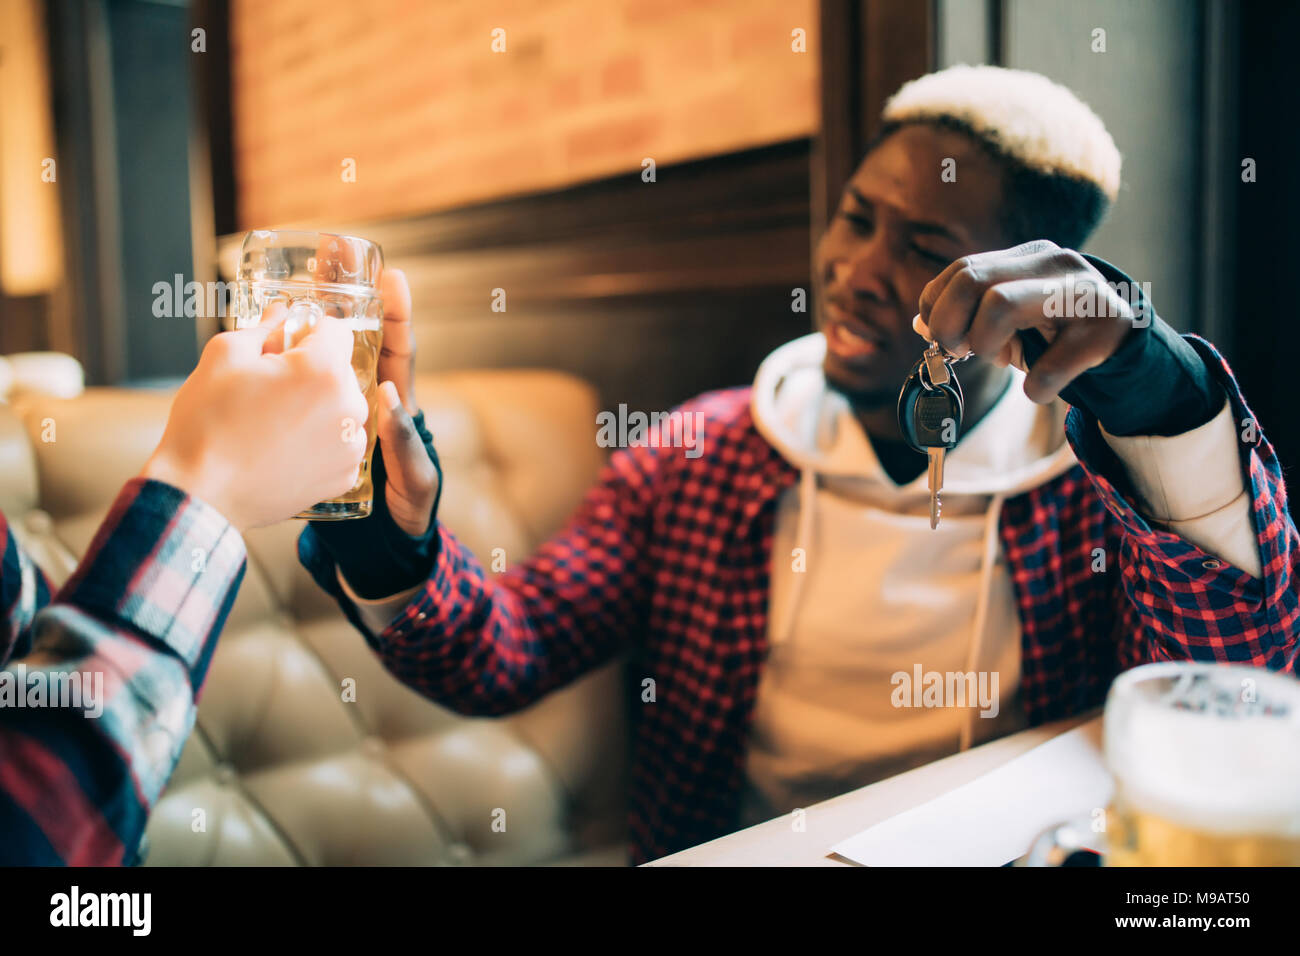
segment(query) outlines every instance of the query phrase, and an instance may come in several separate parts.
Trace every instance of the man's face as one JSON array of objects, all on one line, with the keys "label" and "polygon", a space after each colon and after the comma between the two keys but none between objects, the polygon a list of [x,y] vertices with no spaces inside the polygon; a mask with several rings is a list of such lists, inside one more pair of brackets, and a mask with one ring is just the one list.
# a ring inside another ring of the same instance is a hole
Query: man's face
[{"label": "man's face", "polygon": [[[999,223],[1003,175],[995,160],[963,134],[924,125],[907,125],[888,137],[867,156],[848,183],[833,221],[817,246],[814,264],[818,304],[817,329],[825,333],[828,347],[823,370],[829,383],[864,408],[895,401],[904,380],[926,345],[911,327],[923,288],[957,257],[1006,246]],[[955,174],[955,181],[944,182],[945,159]]]}]

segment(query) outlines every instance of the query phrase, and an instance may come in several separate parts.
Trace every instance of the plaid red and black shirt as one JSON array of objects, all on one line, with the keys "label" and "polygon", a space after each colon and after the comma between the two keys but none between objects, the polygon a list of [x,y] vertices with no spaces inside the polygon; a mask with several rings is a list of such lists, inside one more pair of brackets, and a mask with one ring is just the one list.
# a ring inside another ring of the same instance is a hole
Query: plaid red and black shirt
[{"label": "plaid red and black shirt", "polygon": [[[646,861],[716,837],[738,826],[749,730],[767,647],[767,615],[775,504],[798,474],[754,429],[748,388],[708,393],[681,408],[703,414],[704,454],[694,459],[668,447],[631,447],[615,453],[567,526],[526,561],[493,580],[447,529],[441,527],[437,563],[422,590],[383,632],[366,635],[391,673],[431,698],[466,715],[498,715],[515,711],[621,653],[630,652],[633,684],[652,677],[656,698],[635,708],[629,819],[634,862]],[[1239,447],[1240,461],[1250,487],[1263,575],[1259,580],[1169,532],[1152,527],[1131,504],[1126,474],[1091,418],[1075,407],[1065,428],[1080,465],[1005,503],[1000,518],[1001,542],[1013,583],[1022,629],[1021,701],[1031,725],[1062,718],[1098,705],[1117,671],[1148,661],[1179,659],[1244,663],[1295,674],[1300,607],[1297,579],[1298,540],[1277,459],[1265,438]],[[354,624],[366,631],[337,583],[333,563],[308,531],[300,541],[300,554],[318,582],[339,599]],[[1228,367],[1208,342],[1191,340],[1224,386],[1237,422],[1254,422]]]},{"label": "plaid red and black shirt", "polygon": [[123,488],[73,576],[51,601],[49,582],[21,549],[2,514],[3,563],[0,578],[0,796],[0,864],[105,865],[135,861],[148,814],[169,779],[194,722],[196,702],[218,637],[247,565],[243,539],[214,508],[164,483],[136,478]]}]

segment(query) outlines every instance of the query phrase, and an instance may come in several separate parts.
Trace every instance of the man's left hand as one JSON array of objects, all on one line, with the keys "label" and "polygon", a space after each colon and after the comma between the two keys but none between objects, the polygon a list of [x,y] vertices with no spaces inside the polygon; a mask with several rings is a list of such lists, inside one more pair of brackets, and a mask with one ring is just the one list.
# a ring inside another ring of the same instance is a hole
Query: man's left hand
[{"label": "man's left hand", "polygon": [[382,293],[384,302],[383,337],[377,373],[381,386],[378,401],[377,435],[384,454],[386,505],[395,524],[411,537],[421,537],[427,531],[438,492],[438,474],[411,417],[419,410],[414,395],[415,340],[412,325],[411,296],[407,279],[400,269],[385,269],[382,279]]}]

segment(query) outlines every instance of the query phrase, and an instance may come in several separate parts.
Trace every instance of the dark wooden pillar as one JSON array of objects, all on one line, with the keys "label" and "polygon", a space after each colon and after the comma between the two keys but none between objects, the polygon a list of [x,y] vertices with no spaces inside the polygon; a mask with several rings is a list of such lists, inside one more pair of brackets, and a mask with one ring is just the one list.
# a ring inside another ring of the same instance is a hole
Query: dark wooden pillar
[{"label": "dark wooden pillar", "polygon": [[[194,91],[194,107],[191,117],[191,153],[189,189],[194,279],[204,283],[220,280],[217,258],[217,237],[234,233],[238,227],[236,186],[234,168],[231,70],[230,10],[228,0],[193,0],[190,9],[191,29],[203,29],[206,36],[206,53],[191,57],[191,79]],[[220,318],[208,316],[196,319],[196,336],[200,348],[222,328]]]},{"label": "dark wooden pillar", "polygon": [[867,144],[878,129],[883,104],[902,83],[932,70],[935,58],[936,11],[932,0],[821,0],[821,125],[813,150],[811,174],[812,237],[817,241],[837,204],[844,185],[858,164]]}]

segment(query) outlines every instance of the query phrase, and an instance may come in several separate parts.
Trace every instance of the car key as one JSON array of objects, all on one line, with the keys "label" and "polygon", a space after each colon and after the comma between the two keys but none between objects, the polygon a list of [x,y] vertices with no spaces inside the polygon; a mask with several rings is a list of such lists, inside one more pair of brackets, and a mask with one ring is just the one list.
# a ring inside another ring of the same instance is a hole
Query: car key
[{"label": "car key", "polygon": [[929,457],[928,484],[930,492],[930,521],[932,530],[937,528],[940,514],[944,459],[947,451],[955,446],[959,437],[964,409],[964,398],[955,375],[936,344],[930,347],[908,376],[900,392],[898,407],[898,420],[902,434],[910,446]]}]

